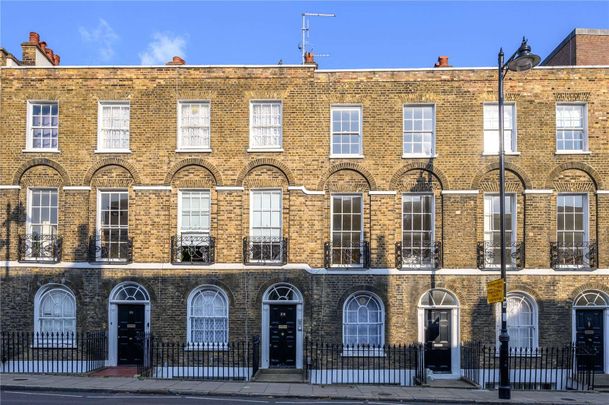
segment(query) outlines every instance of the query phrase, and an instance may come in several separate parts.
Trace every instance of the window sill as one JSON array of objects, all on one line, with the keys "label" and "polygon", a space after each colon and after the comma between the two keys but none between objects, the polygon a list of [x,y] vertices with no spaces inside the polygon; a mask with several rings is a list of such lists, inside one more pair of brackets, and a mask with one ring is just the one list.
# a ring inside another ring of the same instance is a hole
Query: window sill
[{"label": "window sill", "polygon": [[332,264],[330,267],[330,269],[334,269],[338,270],[343,269],[365,269],[363,265],[363,264],[342,265],[338,265]]},{"label": "window sill", "polygon": [[351,154],[339,155],[331,154],[329,157],[329,158],[334,159],[362,159],[365,157],[362,155],[349,155]]},{"label": "window sill", "polygon": [[373,357],[386,357],[385,353],[382,349],[378,348],[373,348],[369,349],[363,348],[358,349],[343,349],[341,356],[344,357],[364,357],[368,358]]},{"label": "window sill", "polygon": [[580,151],[575,150],[571,151],[557,151],[556,150],[555,155],[589,155],[592,153],[589,151]]},{"label": "window sill", "polygon": [[192,152],[201,153],[211,153],[213,149],[209,148],[193,148],[191,149],[176,149],[175,152],[180,153],[188,153]]},{"label": "window sill", "polygon": [[439,156],[436,154],[431,155],[407,154],[403,154],[402,157],[404,159],[423,159],[436,158]]},{"label": "window sill", "polygon": [[216,345],[203,343],[199,344],[188,342],[186,346],[184,347],[184,351],[189,351],[193,352],[198,351],[229,351],[228,344],[225,343]]},{"label": "window sill", "polygon": [[277,153],[284,152],[284,149],[282,148],[249,148],[248,147],[247,152],[252,153],[260,152]]},{"label": "window sill", "polygon": [[[521,152],[504,152],[504,155],[507,156],[520,156],[521,154]],[[484,152],[483,151],[482,156],[499,156],[499,153],[491,152]]]},{"label": "window sill", "polygon": [[94,153],[99,154],[128,154],[132,153],[131,150],[127,149],[106,150],[104,149],[96,149],[94,152]]},{"label": "window sill", "polygon": [[22,149],[22,153],[61,153],[59,149],[47,149],[39,148],[41,149],[31,148],[25,148],[27,149]]}]

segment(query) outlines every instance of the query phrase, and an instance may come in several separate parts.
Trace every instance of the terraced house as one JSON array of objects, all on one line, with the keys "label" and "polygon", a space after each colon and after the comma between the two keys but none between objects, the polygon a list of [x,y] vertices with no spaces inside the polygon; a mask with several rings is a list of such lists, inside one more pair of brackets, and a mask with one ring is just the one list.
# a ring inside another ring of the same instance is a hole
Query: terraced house
[{"label": "terraced house", "polygon": [[[499,277],[498,126],[496,68],[455,68],[442,58],[437,67],[412,69],[324,70],[315,65],[213,66],[187,65],[179,57],[164,66],[60,66],[58,57],[32,32],[20,59],[2,49],[0,131],[0,253],[3,257],[1,330],[67,333],[100,330],[108,333],[107,365],[140,362],[143,351],[134,336],[148,334],[184,342],[187,350],[260,337],[260,368],[305,366],[304,345],[308,339],[366,347],[417,342],[427,343],[426,366],[437,374],[460,375],[461,342],[497,342],[498,307],[486,303],[486,283]],[[609,62],[607,49],[609,31],[576,29],[537,69],[506,77],[506,199],[509,264],[508,323],[512,346],[529,348],[588,342],[598,351],[597,372],[609,373]]]}]

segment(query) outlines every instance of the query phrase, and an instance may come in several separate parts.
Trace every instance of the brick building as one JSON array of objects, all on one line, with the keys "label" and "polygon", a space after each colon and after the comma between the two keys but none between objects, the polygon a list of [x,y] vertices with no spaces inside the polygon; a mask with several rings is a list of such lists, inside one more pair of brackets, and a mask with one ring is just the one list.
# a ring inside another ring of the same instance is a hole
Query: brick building
[{"label": "brick building", "polygon": [[[106,330],[109,337],[109,364],[133,362],[133,348],[122,340],[128,328],[190,343],[219,343],[262,336],[262,367],[303,367],[303,342],[306,337],[347,344],[428,343],[438,354],[427,365],[437,373],[459,374],[460,343],[477,340],[493,344],[497,337],[497,308],[486,303],[486,282],[498,278],[498,166],[496,68],[462,68],[444,67],[412,69],[323,70],[314,64],[254,66],[194,66],[177,59],[165,66],[88,67],[59,65],[59,58],[32,32],[20,60],[2,49],[0,135],[0,254],[3,258],[1,330],[69,331]],[[512,346],[554,346],[591,338],[600,352],[599,370],[609,374],[609,61],[606,52],[589,59],[593,65],[582,66],[579,59],[551,57],[545,66],[506,76],[507,202],[510,263],[508,308]],[[606,47],[607,31],[598,31],[597,36]]]}]

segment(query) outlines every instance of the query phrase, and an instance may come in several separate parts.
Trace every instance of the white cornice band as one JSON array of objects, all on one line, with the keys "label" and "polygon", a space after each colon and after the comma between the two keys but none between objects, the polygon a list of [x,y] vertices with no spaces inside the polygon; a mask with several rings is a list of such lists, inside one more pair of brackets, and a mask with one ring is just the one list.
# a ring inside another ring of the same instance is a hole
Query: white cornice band
[{"label": "white cornice band", "polygon": [[393,191],[389,190],[385,191],[381,190],[370,190],[369,193],[369,195],[396,195],[397,193],[397,191]]},{"label": "white cornice band", "polygon": [[444,195],[475,195],[479,194],[479,190],[442,190],[441,194]]},{"label": "white cornice band", "polygon": [[17,190],[21,189],[21,186],[17,185],[0,185],[0,190]]},{"label": "white cornice band", "polygon": [[308,190],[305,186],[288,186],[288,190],[293,190],[300,191],[307,195],[325,195],[325,191],[312,190]]},{"label": "white cornice band", "polygon": [[88,186],[65,186],[64,185],[63,190],[68,191],[90,191],[92,187]]},{"label": "white cornice band", "polygon": [[551,194],[555,191],[551,189],[525,189],[524,192],[524,194]]},{"label": "white cornice band", "polygon": [[151,185],[147,186],[133,186],[133,190],[136,191],[171,191],[172,187],[171,186],[161,185]]},{"label": "white cornice band", "polygon": [[242,186],[216,186],[216,190],[220,192],[221,191],[244,191],[244,187]]},{"label": "white cornice band", "polygon": [[609,194],[609,190],[597,190],[596,193],[599,194]]}]

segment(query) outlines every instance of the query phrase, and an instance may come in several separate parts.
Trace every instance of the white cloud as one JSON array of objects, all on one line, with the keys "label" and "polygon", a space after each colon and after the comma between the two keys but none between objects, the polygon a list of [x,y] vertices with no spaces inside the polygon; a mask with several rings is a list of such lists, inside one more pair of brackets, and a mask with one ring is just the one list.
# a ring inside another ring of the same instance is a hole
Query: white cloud
[{"label": "white cloud", "polygon": [[150,65],[163,64],[171,60],[173,56],[185,57],[186,38],[179,36],[173,36],[173,34],[157,32],[152,35],[153,40],[148,44],[147,49],[143,52],[139,53],[140,61],[142,65]]},{"label": "white cloud", "polygon": [[105,19],[100,18],[97,27],[90,29],[81,26],[79,29],[82,41],[88,43],[93,44],[96,46],[99,58],[105,62],[111,60],[113,57],[115,52],[113,47],[115,42],[119,39],[119,37]]}]

